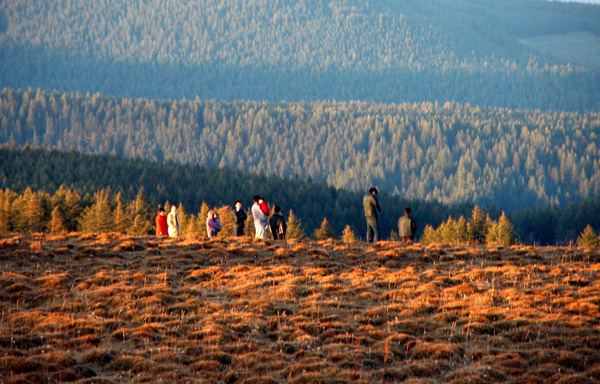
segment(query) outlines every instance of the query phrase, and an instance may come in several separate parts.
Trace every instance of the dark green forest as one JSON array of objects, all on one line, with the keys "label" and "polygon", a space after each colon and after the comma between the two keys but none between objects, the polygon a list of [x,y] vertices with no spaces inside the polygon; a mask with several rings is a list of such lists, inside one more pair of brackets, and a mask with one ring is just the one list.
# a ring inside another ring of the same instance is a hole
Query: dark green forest
[{"label": "dark green forest", "polygon": [[600,113],[543,112],[485,108],[449,103],[380,104],[361,102],[327,102],[273,103],[250,101],[221,102],[199,100],[166,101],[109,97],[96,94],[65,94],[37,90],[19,91],[5,89],[0,92],[0,142],[21,146],[25,144],[94,153],[111,153],[126,157],[194,164],[209,167],[228,167],[256,174],[276,175],[282,178],[310,178],[339,189],[364,191],[373,186],[407,199],[437,200],[443,203],[469,202],[483,206],[495,206],[507,212],[538,206],[564,206],[570,202],[600,196]]},{"label": "dark green forest", "polygon": [[[18,150],[5,145],[0,147],[0,189],[7,189],[20,194],[29,188],[33,191],[43,191],[52,195],[63,186],[77,194],[83,199],[82,205],[91,205],[95,193],[103,189],[109,190],[114,194],[120,193],[124,201],[134,200],[141,190],[146,200],[157,210],[159,204],[168,203],[183,206],[188,213],[197,214],[204,203],[211,207],[232,206],[237,199],[241,200],[246,208],[251,207],[253,195],[260,194],[270,205],[279,205],[287,217],[290,210],[301,220],[304,232],[310,235],[327,218],[338,237],[347,224],[359,236],[364,236],[366,229],[362,204],[363,192],[352,192],[336,189],[325,184],[296,178],[286,179],[275,176],[255,175],[225,168],[207,168],[196,165],[180,165],[171,161],[159,162],[137,159],[125,159],[109,154],[91,156],[74,151],[65,152],[56,150],[50,151],[28,147]],[[397,221],[406,205],[411,205],[418,220],[438,225],[450,216],[468,215],[473,206],[466,204],[447,205],[432,201],[402,199],[382,191],[379,196],[384,212],[380,222],[384,236],[388,237],[392,230],[397,231]]]},{"label": "dark green forest", "polygon": [[[568,38],[585,32],[592,48],[600,42],[600,5],[530,0],[418,0],[365,2],[356,0],[260,0],[238,1],[209,0],[71,1],[0,1],[0,86],[17,89],[38,88],[63,92],[98,92],[117,96],[165,99],[265,100],[270,102],[332,100],[344,101],[361,100],[381,103],[424,102],[455,103],[507,108],[581,111],[600,111],[600,62],[598,57],[584,60],[591,46],[578,44],[578,52]],[[548,36],[560,38],[550,51],[538,49],[531,39]]]},{"label": "dark green forest", "polygon": [[[120,226],[135,234],[146,233],[152,229],[147,226],[130,228],[136,215],[153,217],[159,204],[169,203],[177,205],[190,216],[205,217],[201,212],[206,207],[219,207],[224,213],[239,198],[248,209],[254,194],[260,194],[272,205],[280,205],[287,218],[292,210],[305,234],[310,235],[327,219],[338,238],[347,224],[359,238],[363,238],[366,230],[362,208],[362,193],[335,189],[323,183],[297,179],[284,179],[276,176],[254,175],[225,168],[206,168],[195,165],[182,165],[169,161],[162,163],[138,159],[125,159],[112,155],[88,155],[73,151],[66,152],[27,147],[18,150],[6,145],[0,147],[0,197],[0,223],[11,223],[9,227],[0,227],[0,234],[13,230],[53,228],[56,207],[60,206],[64,228],[68,230],[101,230],[83,219],[94,210],[89,207],[100,205],[100,200],[112,205],[115,227],[119,228],[118,211],[131,221]],[[574,242],[589,223],[597,232],[600,228],[600,196],[569,204],[563,208],[553,207],[540,207],[514,212],[508,216],[517,240],[529,244],[562,244]],[[456,231],[458,223],[475,222],[475,216],[502,221],[503,213],[493,207],[483,210],[470,204],[443,204],[433,201],[403,199],[381,192],[379,196],[382,212],[380,222],[383,238],[394,238],[392,231],[397,232],[397,221],[406,206],[411,206],[418,225],[418,239],[427,226],[448,228],[452,222]],[[107,209],[100,209],[105,224],[109,222],[106,216]],[[32,201],[37,201],[35,210],[30,207]]]},{"label": "dark green forest", "polygon": [[348,223],[360,237],[364,232],[359,200],[368,187],[378,186],[386,211],[382,224],[384,237],[393,230],[405,204],[411,204],[421,222],[437,228],[450,217],[468,217],[475,205],[483,207],[495,220],[505,211],[519,240],[529,243],[552,244],[573,241],[588,222],[597,230],[600,179],[600,5],[531,0],[384,0],[374,3],[355,0],[246,0],[142,0],[76,1],[0,0],[0,144],[8,144],[2,150],[2,187],[20,195],[29,187],[45,199],[63,186],[80,195],[82,210],[95,201],[95,194],[106,188],[129,205],[142,191],[152,206],[168,201],[182,204],[191,212],[197,212],[204,203],[218,208],[241,198],[247,205],[255,192],[298,216],[309,234],[327,218],[338,236]]}]

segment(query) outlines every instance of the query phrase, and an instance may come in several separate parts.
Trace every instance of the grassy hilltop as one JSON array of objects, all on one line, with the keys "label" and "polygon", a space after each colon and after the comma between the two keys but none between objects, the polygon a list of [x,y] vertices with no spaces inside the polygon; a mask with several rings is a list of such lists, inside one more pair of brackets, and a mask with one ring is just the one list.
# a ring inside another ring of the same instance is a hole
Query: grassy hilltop
[{"label": "grassy hilltop", "polygon": [[598,329],[600,294],[600,254],[571,248],[514,247],[510,248],[424,246],[385,242],[375,245],[328,242],[263,242],[248,238],[202,241],[192,238],[177,239],[73,234],[53,237],[13,236],[0,239],[0,289],[2,312],[0,320],[0,381],[7,383],[34,383],[63,382],[86,383],[162,382],[179,383],[378,383],[403,381],[413,383],[593,383],[600,379],[600,336]]}]

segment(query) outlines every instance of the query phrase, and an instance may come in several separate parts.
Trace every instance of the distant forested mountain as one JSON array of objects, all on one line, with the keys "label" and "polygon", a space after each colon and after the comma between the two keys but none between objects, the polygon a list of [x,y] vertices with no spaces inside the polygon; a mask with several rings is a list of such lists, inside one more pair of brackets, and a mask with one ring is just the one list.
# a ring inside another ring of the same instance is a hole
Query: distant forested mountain
[{"label": "distant forested mountain", "polygon": [[67,92],[86,92],[158,99],[193,99],[291,101],[337,100],[342,101],[360,100],[388,103],[413,102],[454,102],[507,108],[580,111],[600,110],[600,5],[521,0],[417,0],[368,2],[356,0],[259,0],[237,1],[226,0],[54,1],[20,0],[0,2],[0,86],[24,89],[30,87]]},{"label": "distant forested mountain", "polygon": [[24,144],[95,153],[111,153],[124,156],[239,169],[250,173],[314,179],[340,189],[364,191],[373,186],[408,199],[437,200],[446,203],[470,202],[484,206],[494,205],[508,212],[533,206],[564,205],[571,201],[594,197],[600,194],[600,113],[547,112],[481,108],[450,103],[380,104],[361,102],[272,103],[251,101],[221,102],[199,100],[165,101],[108,97],[97,94],[73,95],[30,90],[24,92],[5,89],[0,92],[0,142],[20,146]]}]

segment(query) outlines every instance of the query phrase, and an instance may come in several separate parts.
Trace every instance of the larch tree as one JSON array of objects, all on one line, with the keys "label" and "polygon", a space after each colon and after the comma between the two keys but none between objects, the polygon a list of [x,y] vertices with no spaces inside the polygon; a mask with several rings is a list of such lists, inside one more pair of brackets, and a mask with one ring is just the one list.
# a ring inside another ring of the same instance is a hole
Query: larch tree
[{"label": "larch tree", "polygon": [[325,240],[336,237],[335,236],[335,234],[331,226],[327,220],[328,219],[324,218],[319,228],[315,230],[314,234],[314,238],[317,240]]},{"label": "larch tree", "polygon": [[354,232],[351,228],[350,225],[346,225],[342,233],[342,237],[341,239],[344,243],[349,244],[356,243],[357,239]]},{"label": "larch tree", "polygon": [[597,248],[600,242],[600,238],[595,232],[591,225],[588,224],[578,238],[577,241],[578,246],[582,248],[591,250]]},{"label": "larch tree", "polygon": [[114,225],[114,231],[120,233],[126,233],[126,232],[130,225],[132,225],[130,217],[127,214],[125,201],[124,203],[121,192],[118,192],[114,199],[114,203],[113,203],[115,207],[113,215]]},{"label": "larch tree", "polygon": [[302,227],[302,220],[295,216],[292,210],[290,211],[287,223],[287,228],[286,237],[289,239],[302,239],[306,237],[306,236]]},{"label": "larch tree", "polygon": [[152,217],[152,209],[150,205],[143,195],[143,191],[140,189],[134,200],[130,203],[129,208],[131,223],[127,230],[127,234],[142,236],[150,234],[152,232],[153,226],[151,221]]},{"label": "larch tree", "polygon": [[62,234],[67,232],[67,228],[66,230],[64,215],[60,206],[55,206],[52,212],[51,218],[48,229],[51,234]]},{"label": "larch tree", "polygon": [[80,230],[87,233],[106,233],[114,230],[114,225],[111,206],[110,191],[106,189],[102,189],[94,194],[94,203],[90,206],[84,209],[83,213],[79,220]]}]

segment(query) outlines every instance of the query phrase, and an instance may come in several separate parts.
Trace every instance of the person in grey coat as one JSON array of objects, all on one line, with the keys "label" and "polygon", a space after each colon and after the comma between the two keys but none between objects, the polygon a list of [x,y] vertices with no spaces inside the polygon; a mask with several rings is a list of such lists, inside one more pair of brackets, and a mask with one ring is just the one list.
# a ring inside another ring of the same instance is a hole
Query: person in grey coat
[{"label": "person in grey coat", "polygon": [[410,242],[414,241],[414,238],[417,228],[415,221],[411,216],[411,208],[407,207],[404,209],[405,215],[401,217],[398,221],[399,236],[402,242]]},{"label": "person in grey coat", "polygon": [[375,242],[379,241],[379,229],[378,222],[379,212],[381,211],[379,203],[377,197],[378,192],[377,189],[373,187],[369,191],[363,198],[363,204],[367,226],[367,242]]}]

